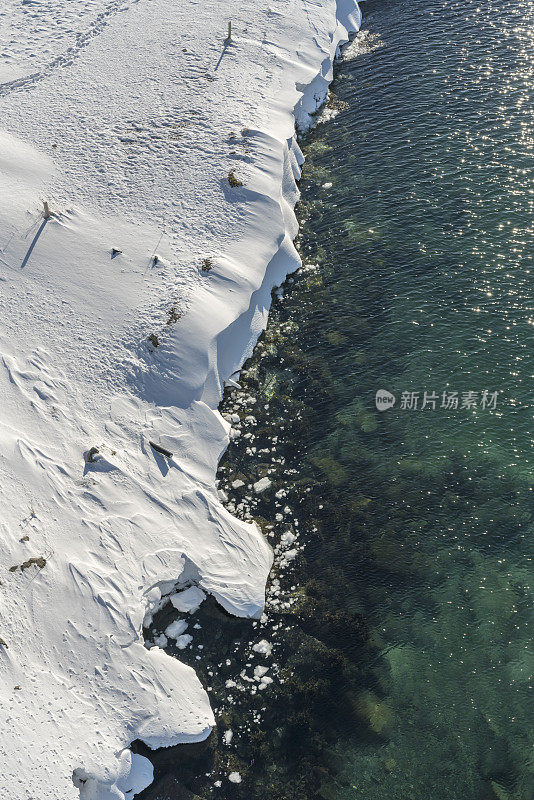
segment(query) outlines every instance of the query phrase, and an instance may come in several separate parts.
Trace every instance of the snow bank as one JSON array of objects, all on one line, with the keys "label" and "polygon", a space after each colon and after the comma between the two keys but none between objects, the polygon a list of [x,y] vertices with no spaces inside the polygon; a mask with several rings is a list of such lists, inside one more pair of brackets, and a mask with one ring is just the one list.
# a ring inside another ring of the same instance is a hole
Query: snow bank
[{"label": "snow bank", "polygon": [[[124,799],[148,785],[152,774],[148,760],[132,755],[127,746],[138,737],[152,748],[205,739],[214,723],[208,699],[193,670],[142,641],[142,622],[163,592],[177,584],[198,586],[235,615],[260,616],[272,553],[257,526],[236,520],[223,508],[214,486],[217,463],[229,439],[229,426],[216,411],[225,381],[244,363],[266,321],[271,289],[299,264],[292,242],[297,226],[293,212],[301,155],[293,136],[295,121],[304,128],[325,95],[336,48],[360,22],[355,0],[275,0],[250,7],[223,0],[216,6],[158,0],[53,0],[19,6],[0,0],[14,46],[2,56],[0,165],[0,489],[4,501],[0,527],[0,758],[2,792],[13,800]],[[226,21],[232,19],[234,41],[225,45]],[[44,221],[41,201],[48,200],[54,216]],[[174,454],[169,458],[151,448],[152,441]]]}]

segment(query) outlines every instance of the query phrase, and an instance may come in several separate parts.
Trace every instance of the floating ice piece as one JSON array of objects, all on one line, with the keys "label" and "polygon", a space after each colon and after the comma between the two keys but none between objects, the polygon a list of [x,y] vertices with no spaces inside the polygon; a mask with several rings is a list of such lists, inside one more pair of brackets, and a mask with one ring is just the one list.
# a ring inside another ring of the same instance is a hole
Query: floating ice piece
[{"label": "floating ice piece", "polygon": [[254,672],[254,677],[258,680],[260,680],[268,671],[268,667],[259,665],[255,667]]},{"label": "floating ice piece", "polygon": [[282,534],[280,541],[281,545],[285,547],[291,545],[295,541],[296,537],[292,532],[288,530]]},{"label": "floating ice piece", "polygon": [[179,612],[190,613],[196,612],[207,595],[198,587],[192,585],[190,588],[172,595],[170,598],[172,604]]},{"label": "floating ice piece", "polygon": [[253,645],[252,649],[254,652],[268,656],[270,656],[272,651],[272,645],[266,640],[264,639]]},{"label": "floating ice piece", "polygon": [[158,647],[163,649],[168,645],[168,641],[167,636],[163,633],[161,633],[161,634],[155,637],[154,638],[154,644]]},{"label": "floating ice piece", "polygon": [[282,566],[288,563],[293,560],[297,556],[298,552],[297,548],[293,548],[293,549],[285,551],[280,561],[280,562]]},{"label": "floating ice piece", "polygon": [[271,480],[267,477],[260,478],[260,480],[253,484],[254,493],[259,494],[269,489],[272,484]]},{"label": "floating ice piece", "polygon": [[165,630],[165,635],[169,638],[177,640],[179,636],[181,636],[187,628],[188,624],[185,620],[181,619],[177,619],[168,626]]},{"label": "floating ice piece", "polygon": [[245,484],[243,480],[237,479],[238,480],[233,481],[231,485],[235,489],[243,487]]},{"label": "floating ice piece", "polygon": [[231,742],[233,737],[233,732],[231,729],[227,729],[229,730],[225,731],[222,737],[223,741],[226,745],[230,745]]},{"label": "floating ice piece", "polygon": [[184,649],[191,643],[193,639],[192,635],[188,634],[184,634],[176,637],[176,645],[178,649]]},{"label": "floating ice piece", "polygon": [[243,781],[239,772],[233,772],[229,774],[228,779],[233,783],[239,784]]}]

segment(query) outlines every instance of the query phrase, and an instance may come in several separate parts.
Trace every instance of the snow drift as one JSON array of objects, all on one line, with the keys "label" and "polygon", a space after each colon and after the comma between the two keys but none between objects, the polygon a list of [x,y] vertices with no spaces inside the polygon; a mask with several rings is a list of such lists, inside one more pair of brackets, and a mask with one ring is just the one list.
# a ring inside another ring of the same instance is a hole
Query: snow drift
[{"label": "snow drift", "polygon": [[[360,23],[355,0],[273,0],[269,5],[221,2],[216,6],[161,0],[63,0],[14,8],[0,0],[14,46],[2,56],[0,165],[0,489],[2,493],[0,603],[0,766],[2,794],[14,800],[129,799],[152,781],[151,764],[127,748],[138,737],[153,748],[204,739],[214,723],[208,700],[193,670],[142,641],[142,622],[165,586],[195,584],[235,615],[260,616],[272,554],[258,527],[233,518],[219,502],[214,483],[218,460],[228,442],[229,426],[216,411],[225,382],[244,363],[266,321],[271,289],[300,263],[292,243],[297,227],[293,211],[302,156],[294,138],[295,122],[304,128],[325,97],[337,48]],[[151,440],[173,453],[170,459],[152,448]],[[228,19],[233,23],[233,41],[224,42]],[[43,200],[49,201],[52,218],[43,219]]]}]

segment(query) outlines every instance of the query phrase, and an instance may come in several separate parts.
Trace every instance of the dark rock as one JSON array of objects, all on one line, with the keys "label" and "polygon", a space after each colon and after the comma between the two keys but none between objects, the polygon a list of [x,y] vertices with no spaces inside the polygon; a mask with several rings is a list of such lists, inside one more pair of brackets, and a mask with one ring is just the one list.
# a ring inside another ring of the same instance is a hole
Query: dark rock
[{"label": "dark rock", "polygon": [[493,736],[495,737],[486,742],[479,755],[478,766],[479,772],[482,777],[487,780],[496,781],[506,787],[511,787],[515,784],[516,778],[507,740],[503,737]]},{"label": "dark rock", "polygon": [[97,447],[93,447],[87,452],[86,457],[86,461],[89,463],[95,463],[96,460],[95,457],[99,452],[99,450]]}]

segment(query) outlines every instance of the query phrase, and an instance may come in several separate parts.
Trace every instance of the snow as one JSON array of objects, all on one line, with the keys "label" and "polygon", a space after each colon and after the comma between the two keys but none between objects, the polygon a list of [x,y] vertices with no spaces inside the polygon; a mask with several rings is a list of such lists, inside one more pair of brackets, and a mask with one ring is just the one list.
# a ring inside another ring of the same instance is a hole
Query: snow
[{"label": "snow", "polygon": [[82,769],[76,770],[73,776],[73,785],[78,787],[80,800],[115,800],[119,797],[132,797],[152,783],[153,777],[153,769],[149,760],[126,749],[121,752],[119,758],[119,767],[115,785],[111,791],[105,789]]},{"label": "snow", "polygon": [[[295,121],[303,128],[325,95],[337,46],[360,22],[355,0],[273,0],[267,5],[221,0],[216,9],[187,0],[54,0],[20,3],[0,0],[0,21],[10,45],[0,55],[0,490],[2,494],[0,620],[0,728],[3,793],[14,800],[125,800],[152,780],[151,764],[127,748],[137,738],[152,748],[205,739],[215,723],[208,698],[194,671],[157,647],[145,648],[142,632],[175,584],[198,587],[233,614],[260,618],[273,554],[257,525],[236,519],[224,507],[215,487],[216,465],[229,440],[230,426],[216,411],[225,382],[243,365],[266,322],[271,289],[299,264],[292,240],[298,230],[293,212],[301,154],[293,136]],[[150,440],[174,453],[170,459],[151,449]],[[225,46],[226,22],[233,19],[233,41]],[[90,464],[83,455],[98,447],[99,459]],[[43,220],[43,201],[49,202],[53,217]],[[243,186],[228,184],[231,170]],[[35,558],[27,569],[9,570]]]}]

